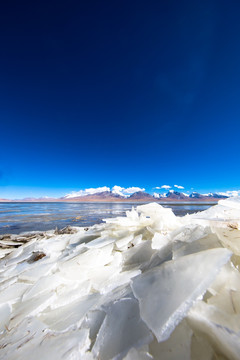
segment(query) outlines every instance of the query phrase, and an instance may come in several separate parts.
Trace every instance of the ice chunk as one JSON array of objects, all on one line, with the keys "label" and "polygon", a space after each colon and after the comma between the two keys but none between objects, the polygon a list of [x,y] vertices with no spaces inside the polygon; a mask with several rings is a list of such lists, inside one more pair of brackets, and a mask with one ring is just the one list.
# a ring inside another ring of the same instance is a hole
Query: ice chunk
[{"label": "ice chunk", "polygon": [[50,276],[45,276],[39,279],[34,285],[30,286],[29,287],[25,292],[23,296],[22,300],[27,300],[33,297],[41,295],[42,293],[49,292],[56,289],[59,285],[63,283],[64,281],[58,274],[54,274]]},{"label": "ice chunk", "polygon": [[126,285],[129,284],[131,279],[140,274],[141,274],[141,270],[137,269],[133,269],[135,270],[124,271],[111,277],[103,284],[102,283],[102,288],[100,288],[98,289],[101,294],[107,293],[112,291],[114,289],[122,285]]},{"label": "ice chunk", "polygon": [[153,203],[149,203],[149,204],[137,206],[137,211],[146,216],[150,217],[151,221],[152,221],[151,226],[154,230],[159,231],[167,231],[174,230],[177,226],[181,225],[179,220],[174,214],[170,208],[165,208],[160,205],[161,204]]},{"label": "ice chunk", "polygon": [[27,289],[29,289],[29,287],[32,287],[29,284],[21,283],[18,282],[13,284],[12,285],[5,289],[0,292],[0,304],[2,304],[8,302],[12,304],[13,304],[19,300]]},{"label": "ice chunk", "polygon": [[91,241],[84,245],[88,248],[100,248],[106,245],[111,244],[115,241],[115,239],[111,237],[107,236],[103,237],[99,237],[96,239]]},{"label": "ice chunk", "polygon": [[205,292],[207,288],[215,278],[216,275],[224,264],[228,261],[231,255],[230,251],[226,249],[211,249],[199,253],[182,257],[174,261],[170,261],[163,264],[157,268],[152,269],[138,276],[132,280],[132,287],[135,297],[139,300],[141,317],[153,332],[159,341],[163,341],[167,339],[177,325],[185,316],[196,299]]},{"label": "ice chunk", "polygon": [[216,307],[208,305],[201,301],[193,308],[191,310],[188,315],[188,321],[190,325],[197,334],[203,334],[205,338],[207,338],[217,353],[223,355],[228,359],[239,360],[240,348],[240,328],[239,323],[240,319],[239,315],[231,316],[225,314],[217,309]]},{"label": "ice chunk", "polygon": [[7,249],[0,248],[0,258],[4,258],[4,257],[12,252],[12,249],[10,248],[5,248]]},{"label": "ice chunk", "polygon": [[20,281],[23,280],[35,282],[36,281],[41,277],[47,275],[57,267],[55,263],[46,264],[42,263],[43,264],[40,264],[36,267],[32,269],[31,267],[28,271],[23,272],[19,277]]},{"label": "ice chunk", "polygon": [[240,314],[240,275],[238,271],[230,264],[226,264],[222,269],[208,290],[212,296],[207,299],[207,303],[215,306],[219,309],[229,314]]},{"label": "ice chunk", "polygon": [[[26,347],[33,351],[39,344],[42,339],[46,334],[47,330],[45,325],[35,318],[26,318],[18,326],[11,329],[8,329],[0,339],[1,360],[19,360],[19,355],[22,349]],[[27,357],[24,359],[28,359]],[[28,357],[31,358],[32,356]]]},{"label": "ice chunk", "polygon": [[80,325],[86,313],[96,305],[99,299],[100,295],[96,293],[94,294],[83,297],[76,301],[72,302],[66,305],[53,310],[47,311],[40,316],[39,319],[43,322],[48,325],[50,329],[59,331],[66,330],[73,328]]},{"label": "ice chunk", "polygon": [[98,307],[98,308],[103,310],[106,312],[109,306],[111,306],[112,303],[117,301],[121,299],[128,299],[130,298],[135,299],[135,298],[132,291],[130,284],[125,284],[115,288],[111,291],[105,294],[102,294],[102,295],[99,300]]},{"label": "ice chunk", "polygon": [[6,304],[4,304],[0,305],[0,332],[1,334],[4,330],[8,329],[8,325],[10,320],[12,308],[11,307],[7,302]]},{"label": "ice chunk", "polygon": [[237,198],[231,198],[224,200],[220,200],[218,205],[210,207],[210,208],[204,211],[193,214],[189,216],[189,219],[195,220],[201,220],[201,224],[206,224],[211,225],[212,222],[227,221],[231,220],[232,222],[234,219],[239,220],[240,218],[239,197]]},{"label": "ice chunk", "polygon": [[129,244],[130,243],[131,243],[134,238],[133,234],[126,236],[120,239],[116,240],[115,245],[117,249],[122,251],[127,249]]},{"label": "ice chunk", "polygon": [[112,256],[113,244],[110,244],[103,247],[98,249],[98,248],[89,249],[88,251],[83,253],[84,254],[79,255],[78,264],[82,267],[90,268],[98,266],[103,266],[107,264],[112,260]]},{"label": "ice chunk", "polygon": [[11,328],[16,326],[26,317],[30,316],[34,316],[40,313],[52,303],[56,297],[56,293],[48,293],[40,296],[36,298],[30,299],[26,301],[22,302],[19,303],[15,310],[12,314],[11,320],[9,326]]},{"label": "ice chunk", "polygon": [[154,359],[149,353],[149,352],[145,350],[141,350],[133,348],[131,349],[130,349],[128,353],[123,359],[124,360],[149,360]]},{"label": "ice chunk", "polygon": [[56,358],[60,360],[71,359],[84,359],[83,357],[85,353],[88,349],[90,345],[90,341],[88,335],[88,330],[84,329],[80,330],[57,334],[59,333],[49,332],[44,335],[40,342],[35,343],[30,337],[29,343],[23,344],[25,345],[16,350],[18,351],[3,359],[6,360],[23,360],[30,359],[34,357],[35,360],[52,360]]},{"label": "ice chunk", "polygon": [[46,239],[43,239],[43,240],[39,242],[38,247],[39,250],[45,250],[47,255],[56,257],[56,254],[59,254],[65,249],[69,242],[70,238],[68,234],[65,235],[57,235],[51,238],[51,241],[48,241],[47,246],[46,245]]},{"label": "ice chunk", "polygon": [[167,236],[160,233],[156,232],[153,237],[152,240],[152,249],[160,249],[165,246],[169,243],[169,240]]},{"label": "ice chunk", "polygon": [[80,298],[85,296],[89,294],[90,292],[91,286],[91,282],[89,281],[83,281],[85,282],[75,284],[71,283],[67,284],[63,284],[56,288],[56,292],[58,296],[56,300],[51,304],[51,309],[56,309],[63,306],[70,304],[68,303],[72,303],[76,300],[79,300]]},{"label": "ice chunk", "polygon": [[97,358],[101,360],[108,360],[113,358],[119,359],[126,354],[131,347],[136,346],[140,346],[144,344],[148,344],[152,339],[152,335],[147,327],[141,319],[139,315],[139,311],[138,302],[134,299],[122,299],[115,302],[107,308],[107,313],[99,332],[92,351]]},{"label": "ice chunk", "polygon": [[12,277],[8,279],[4,279],[3,282],[1,278],[0,282],[0,292],[7,288],[13,284],[17,282],[18,278],[17,275],[16,277]]},{"label": "ice chunk", "polygon": [[150,260],[155,251],[152,249],[151,244],[151,240],[147,240],[143,242],[136,246],[131,247],[123,253],[123,259],[124,265],[125,267],[130,266],[138,266]]},{"label": "ice chunk", "polygon": [[94,310],[88,312],[82,324],[82,328],[86,328],[90,330],[89,335],[90,338],[93,344],[95,342],[97,334],[101,326],[106,315],[106,314],[104,311],[100,310]]},{"label": "ice chunk", "polygon": [[150,269],[158,266],[167,261],[171,260],[172,258],[172,244],[173,243],[169,242],[164,246],[163,246],[158,250],[154,252],[149,261],[140,265],[140,268],[143,272]]},{"label": "ice chunk", "polygon": [[28,259],[32,254],[36,246],[36,239],[32,240],[26,244],[16,249],[4,259],[2,260],[2,264],[7,264],[7,266],[15,264],[23,261]]},{"label": "ice chunk", "polygon": [[173,244],[173,259],[183,256],[195,253],[213,248],[221,248],[222,246],[218,238],[215,234],[211,234],[203,238],[190,242],[184,243],[186,242],[180,241],[175,241]]},{"label": "ice chunk", "polygon": [[191,341],[193,332],[187,323],[185,318],[175,329],[168,340],[158,343],[156,339],[149,345],[149,351],[155,360],[191,360]]},{"label": "ice chunk", "polygon": [[218,226],[214,224],[212,227],[213,232],[216,233],[216,234],[221,241],[224,246],[228,248],[232,251],[237,255],[239,256],[240,254],[240,230],[238,229],[238,225],[233,222],[227,222],[229,223],[222,224]]},{"label": "ice chunk", "polygon": [[191,242],[204,238],[213,232],[211,231],[210,227],[205,227],[201,225],[191,224],[192,223],[188,224],[183,227],[177,229],[171,233],[171,240],[174,241]]},{"label": "ice chunk", "polygon": [[207,339],[202,336],[201,336],[198,334],[193,334],[192,338],[191,347],[191,358],[194,360],[213,360],[214,358],[214,351],[212,347],[207,340]]},{"label": "ice chunk", "polygon": [[221,200],[219,201],[218,204],[223,206],[228,207],[232,209],[240,210],[240,197],[232,197],[227,199]]}]

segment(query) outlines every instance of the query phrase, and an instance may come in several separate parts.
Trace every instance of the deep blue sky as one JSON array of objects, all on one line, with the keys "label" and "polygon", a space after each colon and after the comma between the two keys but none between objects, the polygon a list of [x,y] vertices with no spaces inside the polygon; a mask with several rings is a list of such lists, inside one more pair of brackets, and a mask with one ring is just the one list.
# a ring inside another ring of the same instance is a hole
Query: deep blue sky
[{"label": "deep blue sky", "polygon": [[1,5],[0,18],[0,120],[1,124],[0,181],[0,197],[13,197],[31,195],[60,195],[72,190],[90,187],[122,185],[145,187],[148,191],[163,184],[178,184],[201,191],[239,189],[240,111],[240,4],[235,1],[207,0],[191,1],[53,1],[41,2],[11,1]]}]

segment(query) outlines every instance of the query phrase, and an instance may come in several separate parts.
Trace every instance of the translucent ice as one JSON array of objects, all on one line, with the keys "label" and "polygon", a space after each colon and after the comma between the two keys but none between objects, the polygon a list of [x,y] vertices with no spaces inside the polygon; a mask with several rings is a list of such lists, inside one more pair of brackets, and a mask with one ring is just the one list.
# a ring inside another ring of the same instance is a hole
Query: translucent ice
[{"label": "translucent ice", "polygon": [[221,268],[230,258],[231,252],[226,249],[213,249],[179,258],[174,261],[170,261],[139,276],[133,279],[132,284],[133,293],[139,301],[140,307],[140,313],[142,318],[153,332],[159,341],[163,341],[167,339],[178,323],[183,319],[194,302],[199,296],[203,294],[214,279],[216,275]]},{"label": "translucent ice", "polygon": [[98,359],[105,360],[116,358],[121,358],[131,347],[149,343],[152,338],[152,336],[149,330],[140,317],[139,312],[138,301],[131,299],[123,299],[113,303],[107,310],[107,314],[100,329],[97,339],[93,348],[93,353]]}]

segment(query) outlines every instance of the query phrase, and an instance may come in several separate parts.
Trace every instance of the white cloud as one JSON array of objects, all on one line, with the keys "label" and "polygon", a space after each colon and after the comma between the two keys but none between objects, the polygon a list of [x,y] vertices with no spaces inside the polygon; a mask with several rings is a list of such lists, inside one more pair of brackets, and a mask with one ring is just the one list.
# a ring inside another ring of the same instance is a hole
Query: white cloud
[{"label": "white cloud", "polygon": [[230,191],[222,192],[217,192],[217,194],[230,197],[235,197],[240,196],[240,190],[228,190]]},{"label": "white cloud", "polygon": [[135,187],[131,187],[124,189],[124,191],[125,193],[130,195],[136,192],[140,191],[144,192],[142,191],[145,191],[145,188]]},{"label": "white cloud", "polygon": [[122,190],[124,190],[124,188],[120,186],[115,185],[111,190],[113,193],[117,194],[122,195]]},{"label": "white cloud", "polygon": [[158,186],[153,189],[161,189],[161,187],[158,187]]},{"label": "white cloud", "polygon": [[160,197],[160,194],[159,194],[155,192],[154,191],[153,197],[158,198]]},{"label": "white cloud", "polygon": [[164,189],[170,189],[172,187],[168,185],[163,185],[159,188]]},{"label": "white cloud", "polygon": [[65,198],[71,198],[84,196],[89,195],[96,194],[94,193],[106,192],[106,191],[110,192],[110,188],[106,186],[102,187],[94,188],[89,188],[84,190],[74,191],[69,194],[66,195]]},{"label": "white cloud", "polygon": [[135,187],[130,187],[126,188],[119,186],[115,185],[112,189],[113,194],[114,193],[122,196],[127,197],[136,192],[141,191],[145,191],[145,188]]},{"label": "white cloud", "polygon": [[175,185],[173,186],[179,189],[184,189],[184,187],[179,185]]},{"label": "white cloud", "polygon": [[105,192],[107,191],[108,192],[112,191],[113,193],[127,198],[128,197],[132,194],[139,191],[145,191],[145,188],[135,187],[130,187],[126,188],[119,186],[115,185],[112,189],[106,186],[101,187],[84,189],[85,190],[74,191],[64,197],[65,198],[69,199],[70,198],[79,197],[88,195],[92,195],[98,193]]}]

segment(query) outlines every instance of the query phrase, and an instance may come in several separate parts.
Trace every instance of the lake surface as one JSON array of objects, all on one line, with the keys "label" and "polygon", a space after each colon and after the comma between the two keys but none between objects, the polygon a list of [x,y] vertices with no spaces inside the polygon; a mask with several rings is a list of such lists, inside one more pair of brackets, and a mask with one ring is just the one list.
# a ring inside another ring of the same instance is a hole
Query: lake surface
[{"label": "lake surface", "polygon": [[[27,231],[42,231],[54,229],[57,227],[60,229],[68,225],[73,226],[90,226],[94,224],[102,222],[102,219],[112,217],[123,216],[127,210],[131,210],[131,208],[142,204],[130,203],[61,203],[0,203],[0,234],[10,233],[15,234]],[[172,204],[162,205],[165,207],[170,207],[176,215],[180,216],[204,210],[210,207],[210,204],[181,204]]]}]

